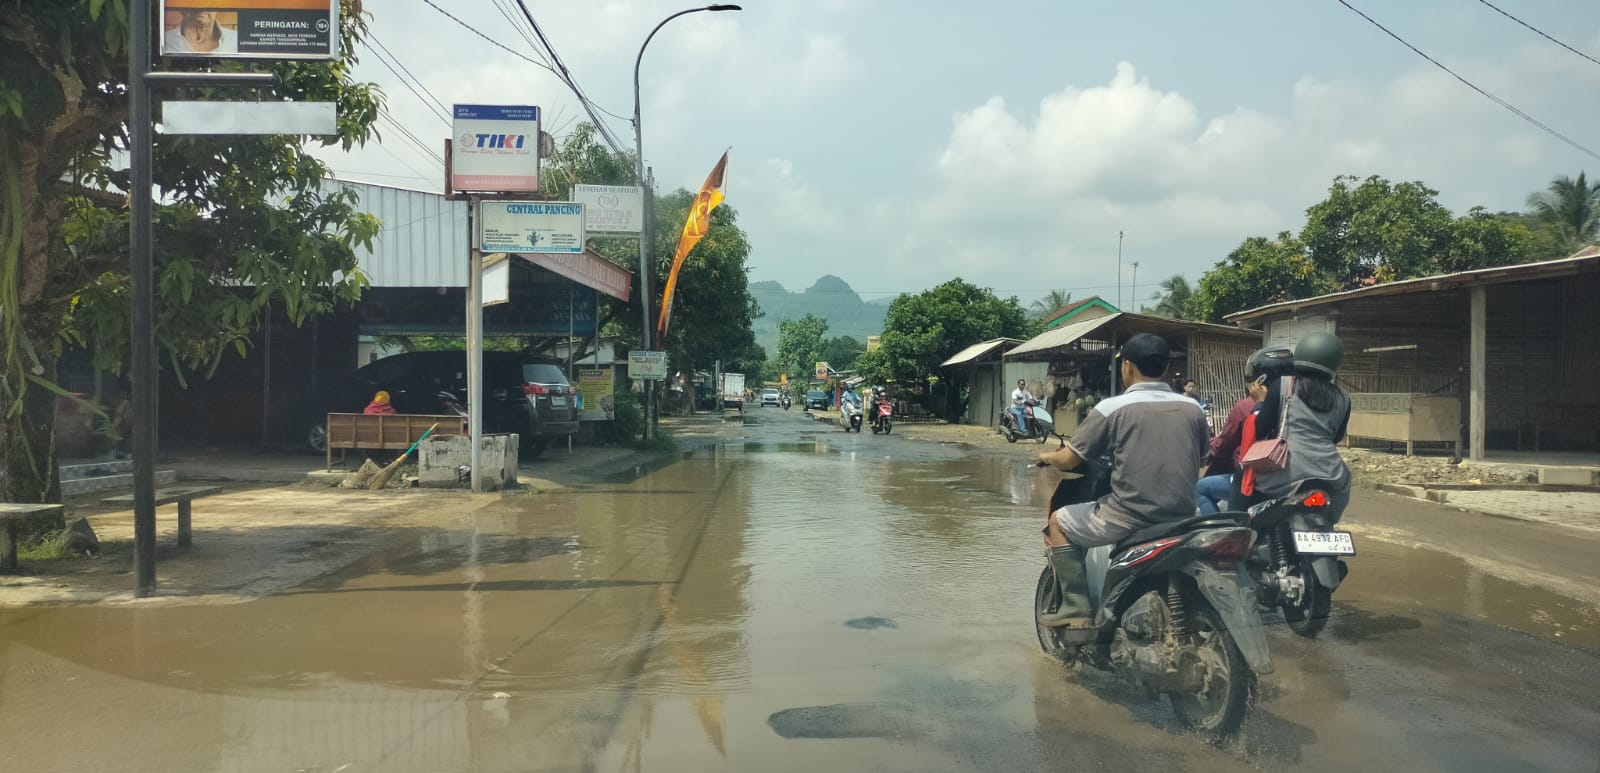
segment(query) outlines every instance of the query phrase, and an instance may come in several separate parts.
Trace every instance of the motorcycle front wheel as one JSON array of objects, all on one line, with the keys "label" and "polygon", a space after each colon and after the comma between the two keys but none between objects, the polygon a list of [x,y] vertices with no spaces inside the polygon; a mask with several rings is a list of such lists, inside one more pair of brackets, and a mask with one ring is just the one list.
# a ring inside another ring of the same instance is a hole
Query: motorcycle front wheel
[{"label": "motorcycle front wheel", "polygon": [[1204,601],[1197,598],[1190,601],[1188,644],[1197,648],[1204,676],[1202,687],[1195,693],[1167,693],[1180,723],[1212,740],[1227,739],[1239,730],[1246,712],[1253,685],[1253,674],[1238,647],[1222,622],[1220,614]]}]

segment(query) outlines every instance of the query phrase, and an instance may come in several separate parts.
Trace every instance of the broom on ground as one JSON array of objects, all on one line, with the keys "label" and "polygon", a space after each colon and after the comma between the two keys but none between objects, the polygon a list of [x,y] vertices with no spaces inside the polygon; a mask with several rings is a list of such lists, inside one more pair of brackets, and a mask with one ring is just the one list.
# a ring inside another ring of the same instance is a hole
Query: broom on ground
[{"label": "broom on ground", "polygon": [[405,452],[374,475],[368,485],[369,490],[382,490],[396,473],[410,455],[439,425],[435,423],[418,438]]}]

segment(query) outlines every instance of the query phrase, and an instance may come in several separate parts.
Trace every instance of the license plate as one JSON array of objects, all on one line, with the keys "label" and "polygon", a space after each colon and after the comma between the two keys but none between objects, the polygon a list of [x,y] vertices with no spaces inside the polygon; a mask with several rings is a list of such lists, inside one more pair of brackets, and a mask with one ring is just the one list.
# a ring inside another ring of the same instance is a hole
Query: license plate
[{"label": "license plate", "polygon": [[552,407],[565,407],[567,403],[566,397],[551,397],[550,400]]},{"label": "license plate", "polygon": [[1293,533],[1296,552],[1303,555],[1356,555],[1352,536],[1349,532],[1337,531],[1322,532],[1318,531],[1295,531]]}]

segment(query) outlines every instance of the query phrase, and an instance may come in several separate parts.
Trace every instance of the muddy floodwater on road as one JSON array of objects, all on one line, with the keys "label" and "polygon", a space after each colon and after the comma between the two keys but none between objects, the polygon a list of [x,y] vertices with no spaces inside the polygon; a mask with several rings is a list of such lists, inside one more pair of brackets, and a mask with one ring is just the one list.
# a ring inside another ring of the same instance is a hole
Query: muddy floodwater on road
[{"label": "muddy floodwater on road", "polygon": [[[1600,757],[1600,616],[1594,603],[1491,573],[1445,549],[1358,531],[1361,551],[1321,639],[1308,642],[1270,624],[1276,672],[1262,680],[1257,703],[1237,742],[1215,748],[1178,729],[1165,705],[1100,674],[1071,671],[1040,653],[1031,624],[1032,589],[1043,560],[1037,528],[1053,479],[1016,458],[896,437],[845,434],[794,411],[760,410],[727,426],[724,440],[665,465],[552,495],[508,495],[472,513],[442,513],[431,528],[397,529],[387,549],[351,557],[346,568],[286,592],[239,604],[46,607],[0,610],[0,761],[14,771],[639,771],[1230,770],[1595,771]],[[1359,529],[1359,505],[1346,517]]]}]

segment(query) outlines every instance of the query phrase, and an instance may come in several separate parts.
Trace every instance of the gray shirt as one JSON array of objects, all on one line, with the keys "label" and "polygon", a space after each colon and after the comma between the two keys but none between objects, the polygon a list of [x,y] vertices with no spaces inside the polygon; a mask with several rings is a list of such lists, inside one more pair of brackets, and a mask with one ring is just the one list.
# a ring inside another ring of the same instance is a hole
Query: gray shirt
[{"label": "gray shirt", "polygon": [[1204,412],[1194,400],[1172,391],[1164,382],[1143,382],[1131,386],[1122,394],[1097,403],[1068,443],[1082,459],[1098,460],[1109,454],[1111,463],[1111,493],[1100,501],[1099,515],[1111,523],[1132,529],[1190,517],[1196,513],[1196,481],[1210,440]]},{"label": "gray shirt", "polygon": [[[1349,397],[1342,390],[1337,393],[1332,409],[1324,412],[1313,411],[1302,399],[1290,399],[1286,426],[1277,431],[1285,440],[1289,451],[1289,466],[1278,472],[1258,474],[1254,488],[1263,497],[1279,497],[1290,493],[1298,482],[1309,479],[1319,479],[1329,482],[1332,493],[1348,493],[1351,483],[1350,471],[1336,447],[1344,434],[1351,410]],[[1276,408],[1275,401],[1269,400],[1261,410]],[[1292,388],[1293,381],[1286,381],[1279,393]]]}]

